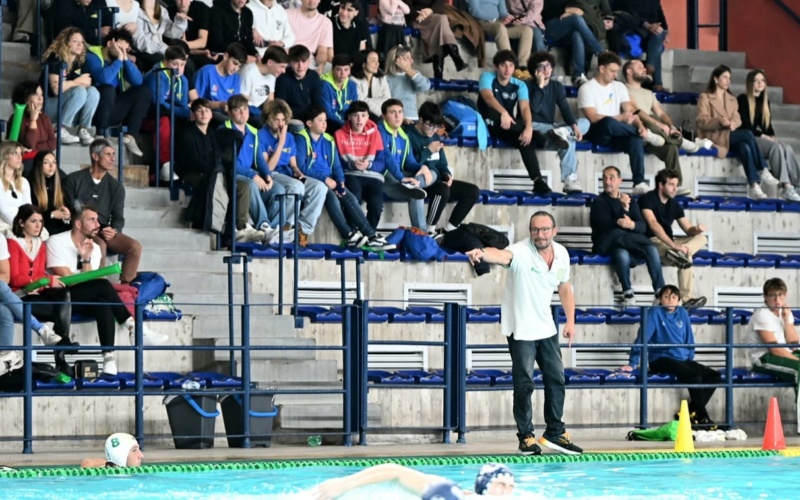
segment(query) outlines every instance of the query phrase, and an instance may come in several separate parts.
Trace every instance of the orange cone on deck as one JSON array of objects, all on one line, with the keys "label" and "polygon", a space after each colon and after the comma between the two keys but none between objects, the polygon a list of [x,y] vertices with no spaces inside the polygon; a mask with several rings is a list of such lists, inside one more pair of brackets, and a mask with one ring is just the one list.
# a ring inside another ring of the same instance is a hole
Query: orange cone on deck
[{"label": "orange cone on deck", "polygon": [[682,400],[679,415],[678,431],[674,449],[675,452],[693,452],[695,451],[688,407],[688,403],[686,400]]},{"label": "orange cone on deck", "polygon": [[762,447],[763,450],[781,450],[786,448],[785,438],[784,436],[777,398],[772,396],[769,405]]}]

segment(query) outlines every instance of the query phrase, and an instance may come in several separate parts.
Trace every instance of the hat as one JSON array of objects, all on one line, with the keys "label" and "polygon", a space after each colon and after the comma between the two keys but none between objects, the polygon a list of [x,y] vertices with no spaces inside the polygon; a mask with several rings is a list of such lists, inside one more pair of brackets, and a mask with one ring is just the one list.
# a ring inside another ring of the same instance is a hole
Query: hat
[{"label": "hat", "polygon": [[462,500],[465,498],[462,491],[452,482],[447,480],[435,483],[428,487],[421,496],[421,500]]},{"label": "hat", "polygon": [[115,433],[108,437],[105,444],[106,460],[120,467],[127,467],[127,459],[131,449],[138,444],[137,440],[131,435],[126,433]]},{"label": "hat", "polygon": [[493,481],[499,477],[506,477],[514,479],[514,475],[508,467],[504,465],[495,463],[489,463],[482,466],[476,478],[474,490],[476,494],[483,495],[489,487]]}]

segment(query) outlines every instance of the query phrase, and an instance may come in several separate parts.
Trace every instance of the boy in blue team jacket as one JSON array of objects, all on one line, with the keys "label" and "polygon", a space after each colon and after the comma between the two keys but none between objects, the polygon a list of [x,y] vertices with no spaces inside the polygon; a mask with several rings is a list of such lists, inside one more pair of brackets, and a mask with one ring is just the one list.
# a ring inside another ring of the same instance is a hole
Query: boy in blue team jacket
[{"label": "boy in blue team jacket", "polygon": [[[679,288],[673,285],[665,285],[657,294],[661,307],[654,307],[649,310],[644,332],[640,329],[635,342],[641,342],[644,335],[648,344],[692,344],[696,343],[687,310],[679,305],[681,298]],[[652,372],[676,375],[679,382],[689,384],[715,384],[721,382],[721,374],[715,370],[694,361],[694,347],[677,346],[671,347],[648,347],[649,366]],[[714,387],[689,389],[690,398],[689,409],[693,422],[708,427],[716,428],[705,407],[715,391]],[[636,347],[631,349],[629,364],[621,367],[621,371],[631,371],[640,364],[641,357],[640,348]],[[648,371],[642,367],[641,372],[645,377]]]},{"label": "boy in blue team jacket", "polygon": [[[188,54],[182,46],[175,45],[167,48],[164,55],[164,60],[154,66],[144,77],[144,83],[151,92],[152,104],[151,113],[155,119],[155,107],[160,107],[160,120],[159,137],[153,139],[159,141],[160,145],[158,163],[161,167],[160,173],[162,181],[169,181],[170,169],[170,153],[169,149],[171,132],[170,121],[171,110],[176,118],[176,128],[186,122],[190,116],[188,96],[189,88],[188,81],[184,74]],[[147,124],[148,131],[155,130],[154,119]],[[174,70],[174,77],[170,77],[169,69]],[[174,108],[171,106],[174,92]],[[173,176],[176,181],[177,176]]]},{"label": "boy in blue team jacket", "polygon": [[86,55],[86,68],[90,73],[93,83],[98,89],[100,96],[99,103],[94,117],[96,126],[99,133],[110,126],[123,125],[127,127],[127,132],[124,137],[124,144],[128,151],[137,156],[143,155],[134,138],[140,131],[143,120],[148,110],[151,97],[149,89],[143,85],[143,78],[141,72],[129,58],[128,53],[132,44],[132,35],[126,29],[113,29],[103,38],[103,46],[89,46]]},{"label": "boy in blue team jacket", "polygon": [[358,89],[356,83],[350,78],[351,66],[351,57],[346,54],[336,54],[332,60],[332,71],[321,75],[321,91],[319,95],[319,102],[326,111],[327,123],[327,133],[332,134],[344,125],[347,118],[347,111],[352,101],[358,100]]},{"label": "boy in blue team jacket", "polygon": [[327,125],[326,112],[321,106],[311,105],[306,114],[306,128],[295,136],[297,151],[297,163],[304,175],[322,181],[328,188],[325,201],[325,207],[336,229],[346,241],[348,246],[358,248],[365,245],[375,250],[393,250],[396,246],[386,242],[384,238],[377,235],[370,225],[355,196],[347,190],[338,152],[333,137],[325,132]]}]

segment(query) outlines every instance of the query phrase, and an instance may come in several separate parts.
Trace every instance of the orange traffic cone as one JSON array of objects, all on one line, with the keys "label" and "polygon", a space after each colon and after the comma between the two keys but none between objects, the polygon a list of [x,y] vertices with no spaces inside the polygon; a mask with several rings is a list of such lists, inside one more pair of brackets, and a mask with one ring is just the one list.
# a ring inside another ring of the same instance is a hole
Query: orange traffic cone
[{"label": "orange traffic cone", "polygon": [[769,405],[762,447],[763,450],[781,450],[786,448],[786,446],[779,409],[778,402],[776,397],[772,397]]}]

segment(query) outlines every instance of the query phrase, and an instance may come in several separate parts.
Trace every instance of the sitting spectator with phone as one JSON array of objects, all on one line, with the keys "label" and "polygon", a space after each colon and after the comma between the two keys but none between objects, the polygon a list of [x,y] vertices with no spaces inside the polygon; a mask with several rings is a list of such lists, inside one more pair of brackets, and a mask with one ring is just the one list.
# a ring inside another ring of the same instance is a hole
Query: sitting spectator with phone
[{"label": "sitting spectator with phone", "polygon": [[30,185],[31,193],[31,203],[41,209],[44,215],[44,226],[50,236],[69,230],[71,222],[71,213],[65,204],[64,192],[61,180],[67,176],[61,171],[57,164],[55,152],[49,151],[39,151],[33,161],[33,167],[31,171],[26,177]]},{"label": "sitting spectator with phone", "polygon": [[[24,106],[25,108],[19,134],[19,141],[26,150],[35,151],[56,149],[56,137],[54,128],[50,119],[43,109],[43,94],[42,89],[38,82],[30,80],[21,82],[15,86],[12,95],[12,103],[16,106]],[[7,139],[11,132],[10,127],[7,132]],[[13,121],[13,116],[9,119],[9,123]]]},{"label": "sitting spectator with phone", "polygon": [[217,126],[228,119],[227,110],[227,103],[231,96],[240,94],[241,81],[238,71],[247,61],[247,54],[245,49],[241,44],[234,42],[227,46],[222,59],[214,65],[206,65],[196,73],[194,88],[189,93],[189,101],[191,102],[198,98],[203,98],[209,101],[212,111],[213,123]]}]

